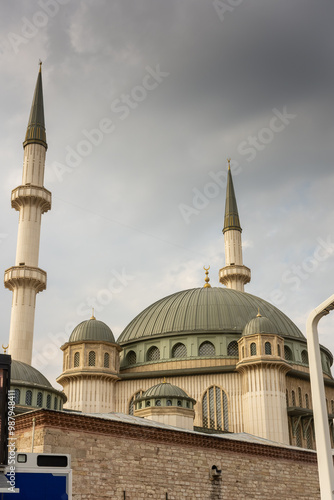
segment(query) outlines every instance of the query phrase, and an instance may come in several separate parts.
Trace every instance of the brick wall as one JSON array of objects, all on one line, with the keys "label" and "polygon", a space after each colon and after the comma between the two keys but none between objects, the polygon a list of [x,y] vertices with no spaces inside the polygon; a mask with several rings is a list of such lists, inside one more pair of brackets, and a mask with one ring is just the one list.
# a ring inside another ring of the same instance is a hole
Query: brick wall
[{"label": "brick wall", "polygon": [[[126,500],[187,500],[258,499],[315,500],[320,499],[315,452],[283,448],[185,432],[157,428],[45,410],[40,411],[18,416],[16,423],[17,446],[19,451],[31,451],[32,416],[36,417],[35,443],[34,452],[71,453],[72,459],[74,500],[103,499],[124,500],[124,490]],[[218,481],[209,481],[209,469],[215,464],[222,469],[222,479]]]}]

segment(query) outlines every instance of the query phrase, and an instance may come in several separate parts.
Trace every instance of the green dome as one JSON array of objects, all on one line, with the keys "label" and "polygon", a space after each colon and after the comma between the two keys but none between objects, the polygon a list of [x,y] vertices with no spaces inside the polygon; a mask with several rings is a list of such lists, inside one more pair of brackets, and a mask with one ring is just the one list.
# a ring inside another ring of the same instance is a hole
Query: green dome
[{"label": "green dome", "polygon": [[248,322],[243,331],[243,336],[262,333],[273,334],[277,334],[277,329],[273,322],[267,318],[263,316],[259,315]]},{"label": "green dome", "polygon": [[11,367],[11,383],[12,385],[24,383],[26,385],[34,385],[43,386],[48,388],[52,388],[50,383],[45,376],[40,373],[37,369],[23,362],[15,360],[12,360]]},{"label": "green dome", "polygon": [[184,398],[191,399],[185,392],[177,386],[164,382],[165,383],[160,383],[148,389],[142,396],[143,398],[152,397],[159,397]]},{"label": "green dome", "polygon": [[118,338],[118,342],[123,345],[141,339],[147,339],[153,337],[182,334],[215,333],[242,333],[247,323],[253,319],[258,309],[274,324],[276,333],[281,335],[306,340],[298,328],[286,315],[273,305],[258,297],[247,293],[225,288],[211,287],[213,288],[196,288],[175,293],[160,300],[151,305],[133,319]]},{"label": "green dome", "polygon": [[69,338],[69,342],[90,341],[103,341],[113,343],[115,343],[115,339],[113,334],[110,328],[106,324],[101,321],[98,321],[93,317],[88,320],[82,322],[75,327]]}]

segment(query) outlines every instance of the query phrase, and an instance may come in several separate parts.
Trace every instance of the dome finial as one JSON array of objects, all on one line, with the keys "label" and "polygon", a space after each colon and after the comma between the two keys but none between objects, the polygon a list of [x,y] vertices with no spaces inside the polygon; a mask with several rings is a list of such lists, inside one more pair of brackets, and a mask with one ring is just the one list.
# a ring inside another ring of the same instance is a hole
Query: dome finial
[{"label": "dome finial", "polygon": [[39,58],[39,63],[40,69],[39,67],[39,72],[41,72],[42,62],[41,58],[40,60]]},{"label": "dome finial", "polygon": [[210,266],[207,268],[206,269],[204,265],[203,268],[205,271],[205,276],[206,274],[204,288],[211,288],[211,285],[209,283],[210,279],[208,275],[209,274],[208,272],[210,268]]},{"label": "dome finial", "polygon": [[163,382],[165,385],[166,381],[166,377],[164,377]]},{"label": "dome finial", "polygon": [[92,315],[90,319],[92,320],[96,320],[95,316],[94,315],[94,309],[92,306]]},{"label": "dome finial", "polygon": [[227,158],[228,166],[228,170],[230,170],[230,166],[231,158]]},{"label": "dome finial", "polygon": [[5,346],[2,344],[2,348],[4,349],[4,354],[8,353],[7,352],[8,347],[9,349],[9,345]]},{"label": "dome finial", "polygon": [[260,309],[258,306],[258,312],[256,317],[262,317],[261,312],[260,314]]}]

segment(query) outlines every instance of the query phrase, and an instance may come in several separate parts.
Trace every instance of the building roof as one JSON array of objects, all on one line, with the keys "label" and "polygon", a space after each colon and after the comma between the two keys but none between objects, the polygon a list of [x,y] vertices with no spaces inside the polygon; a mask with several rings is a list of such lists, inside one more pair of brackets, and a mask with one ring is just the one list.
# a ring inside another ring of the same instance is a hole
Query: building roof
[{"label": "building roof", "polygon": [[247,323],[243,331],[244,336],[248,335],[265,333],[268,334],[277,334],[277,328],[273,322],[269,319],[259,314]]},{"label": "building roof", "polygon": [[281,335],[306,340],[297,326],[280,310],[266,301],[256,296],[231,289],[218,287],[205,288],[201,287],[178,292],[161,299],[148,307],[134,318],[118,338],[118,342],[122,345],[146,338],[161,336],[173,336],[181,334],[216,333],[233,333],[242,334],[246,325],[256,314],[259,308],[264,315],[275,325],[276,333]]},{"label": "building roof", "polygon": [[224,224],[223,233],[228,230],[233,230],[231,229],[242,231],[241,227],[238,212],[237,204],[236,199],[230,167],[229,166],[227,179],[226,198]]},{"label": "building roof", "polygon": [[95,319],[95,317],[93,317],[88,320],[83,321],[75,327],[69,338],[69,342],[88,341],[103,341],[108,342],[115,343],[115,339],[113,334],[110,328],[103,322]]},{"label": "building roof", "polygon": [[41,62],[40,65],[40,69],[38,75],[34,94],[31,109],[29,120],[26,133],[25,140],[23,144],[25,146],[30,143],[36,143],[41,144],[47,148],[46,137],[44,114],[43,94],[42,83]]},{"label": "building roof", "polygon": [[47,388],[52,388],[50,383],[42,373],[41,373],[35,368],[23,362],[16,360],[12,360],[11,369],[11,384],[19,384],[23,383],[26,385],[32,384],[33,385],[43,386]]},{"label": "building roof", "polygon": [[149,388],[149,389],[145,391],[141,398],[154,397],[173,397],[191,399],[182,389],[175,385],[166,382],[162,382]]}]

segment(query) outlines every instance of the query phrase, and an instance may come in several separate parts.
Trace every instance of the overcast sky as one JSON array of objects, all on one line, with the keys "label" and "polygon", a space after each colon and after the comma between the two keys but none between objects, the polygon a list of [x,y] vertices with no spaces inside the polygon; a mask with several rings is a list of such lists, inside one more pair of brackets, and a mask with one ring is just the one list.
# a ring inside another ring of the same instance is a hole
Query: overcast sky
[{"label": "overcast sky", "polygon": [[[44,104],[48,146],[45,185],[53,194],[52,210],[43,215],[39,266],[48,273],[47,290],[37,296],[34,343],[34,365],[54,383],[63,368],[60,348],[76,324],[90,317],[93,304],[96,317],[109,325],[117,338],[133,317],[153,302],[176,291],[202,286],[204,279],[203,265],[210,266],[211,285],[219,287],[218,270],[224,266],[223,221],[225,200],[226,158],[230,157],[242,229],[244,264],[252,269],[252,280],[245,290],[272,302],[289,316],[305,334],[305,322],[310,311],[334,292],[334,227],[333,168],[334,148],[333,105],[334,71],[333,1],[283,0],[279,1],[127,0],[104,1],[28,0],[24,2],[2,2],[0,23],[1,117],[0,125],[1,191],[0,249],[2,271],[15,264],[18,215],[10,206],[10,191],[21,183],[24,139],[40,58],[43,62]],[[8,342],[12,293],[3,288],[1,292],[2,344]],[[320,341],[334,353],[334,318],[328,317],[320,321]]]}]

